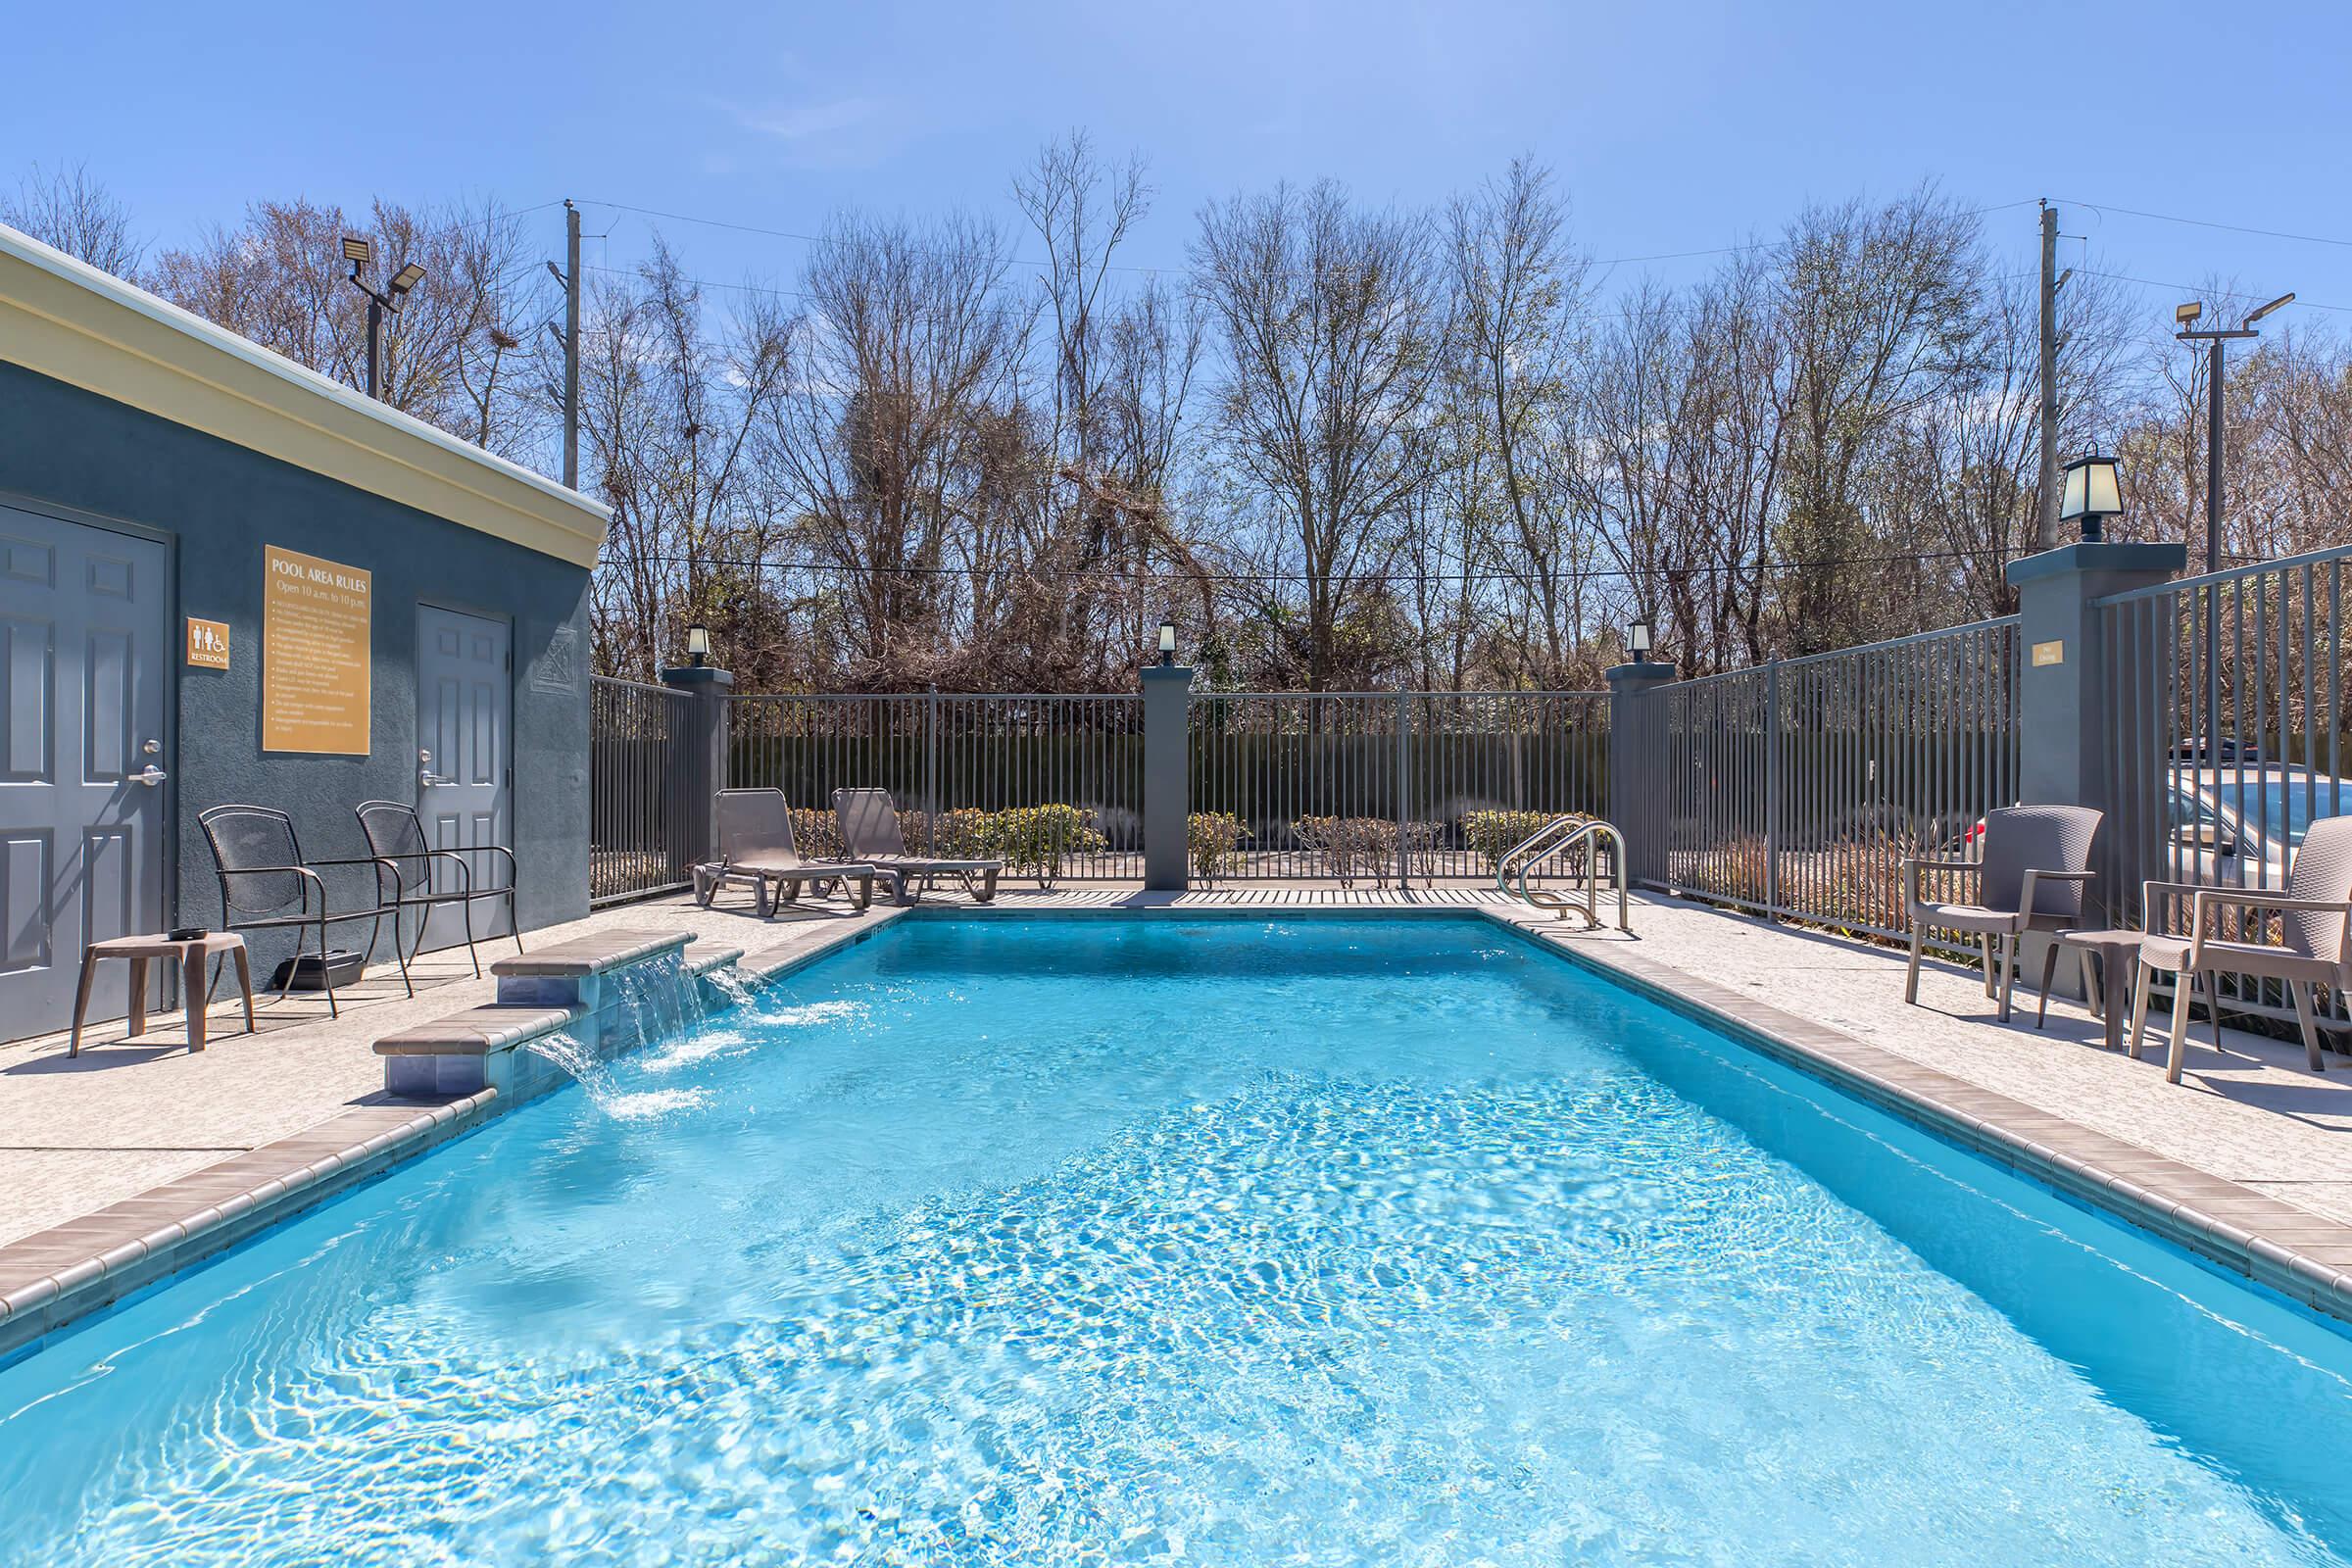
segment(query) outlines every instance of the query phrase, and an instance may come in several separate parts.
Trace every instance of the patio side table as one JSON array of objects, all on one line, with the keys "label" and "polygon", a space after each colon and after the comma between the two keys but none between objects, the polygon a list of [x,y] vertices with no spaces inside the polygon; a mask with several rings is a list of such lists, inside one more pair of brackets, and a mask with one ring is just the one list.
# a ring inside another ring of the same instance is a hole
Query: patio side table
[{"label": "patio side table", "polygon": [[248,954],[242,935],[217,932],[178,942],[164,934],[122,936],[93,943],[84,951],[68,1055],[77,1055],[97,964],[101,958],[122,957],[129,961],[129,1035],[135,1036],[145,1032],[148,966],[155,958],[179,963],[183,972],[183,994],[187,1001],[187,1041],[191,1053],[206,1049],[207,961],[219,955],[231,956],[242,996],[247,1033],[256,1028]]},{"label": "patio side table", "polygon": [[[2104,1023],[2106,1049],[2121,1049],[2142,932],[2117,929],[2065,930],[2057,934],[2057,942],[2075,950],[2082,963],[2087,999]],[[2037,1028],[2046,1020],[2047,989],[2046,978],[2037,1018]],[[2101,971],[2094,983],[2091,974],[2091,960],[2095,956]],[[2130,1042],[2130,1054],[2136,1059],[2139,1042]]]}]

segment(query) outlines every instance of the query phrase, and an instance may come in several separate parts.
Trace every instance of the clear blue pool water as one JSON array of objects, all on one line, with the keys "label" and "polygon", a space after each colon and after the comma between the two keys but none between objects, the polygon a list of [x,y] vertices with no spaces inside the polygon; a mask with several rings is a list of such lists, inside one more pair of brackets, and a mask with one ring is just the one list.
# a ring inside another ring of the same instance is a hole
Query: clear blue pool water
[{"label": "clear blue pool water", "polygon": [[52,1343],[0,1374],[0,1562],[56,1564],[531,1563],[2232,1564],[2338,1562],[2352,1539],[2352,1344],[2285,1307],[1475,921],[1002,921],[906,923],[618,1067],[605,1104],[564,1090]]}]

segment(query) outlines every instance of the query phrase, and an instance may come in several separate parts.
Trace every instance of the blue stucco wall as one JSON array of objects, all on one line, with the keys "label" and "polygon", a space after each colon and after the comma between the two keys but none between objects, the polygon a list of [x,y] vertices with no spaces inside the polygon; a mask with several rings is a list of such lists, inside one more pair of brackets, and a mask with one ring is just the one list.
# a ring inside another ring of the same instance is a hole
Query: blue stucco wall
[{"label": "blue stucco wall", "polygon": [[[526,929],[584,915],[588,897],[588,574],[584,569],[183,427],[0,362],[0,500],[140,526],[172,541],[177,593],[168,633],[170,677],[176,691],[177,732],[171,747],[173,864],[166,879],[173,918],[213,924],[219,915],[217,886],[195,815],[208,806],[232,801],[273,806],[293,815],[306,857],[332,858],[366,853],[351,807],[368,798],[415,800],[417,750],[416,610],[419,601],[509,621],[514,648],[512,843],[519,864],[518,917]],[[261,617],[266,545],[304,552],[372,572],[371,753],[366,758],[265,754],[260,745]],[[231,624],[231,669],[188,668],[180,660],[183,617],[194,615]],[[255,941],[260,981],[289,944]],[[364,946],[364,923],[331,933],[337,945]]]}]

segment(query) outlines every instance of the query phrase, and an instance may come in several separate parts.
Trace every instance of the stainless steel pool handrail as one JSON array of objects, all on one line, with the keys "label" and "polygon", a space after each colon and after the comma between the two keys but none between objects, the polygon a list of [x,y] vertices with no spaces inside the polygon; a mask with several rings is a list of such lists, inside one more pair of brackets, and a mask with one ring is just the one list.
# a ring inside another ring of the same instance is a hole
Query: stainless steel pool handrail
[{"label": "stainless steel pool handrail", "polygon": [[[1600,858],[1603,846],[1607,849],[1616,900],[1618,930],[1631,934],[1626,846],[1622,833],[1613,823],[1594,817],[1565,814],[1555,817],[1501,856],[1496,862],[1495,883],[1497,890],[1533,907],[1551,909],[1555,918],[1565,919],[1572,910],[1584,916],[1588,929],[1599,929]],[[1588,845],[1582,897],[1529,886],[1528,880],[1536,863],[1581,845]],[[1518,873],[1515,887],[1511,881],[1514,865]]]}]

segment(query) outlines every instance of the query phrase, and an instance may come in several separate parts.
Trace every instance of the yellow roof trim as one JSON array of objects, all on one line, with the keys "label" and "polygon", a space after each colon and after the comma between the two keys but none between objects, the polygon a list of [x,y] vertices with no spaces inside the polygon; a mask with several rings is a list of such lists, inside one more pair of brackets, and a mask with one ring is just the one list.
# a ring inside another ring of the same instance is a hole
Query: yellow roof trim
[{"label": "yellow roof trim", "polygon": [[16,231],[0,224],[0,359],[253,451],[583,567],[593,565],[610,525],[608,508],[355,391]]}]

